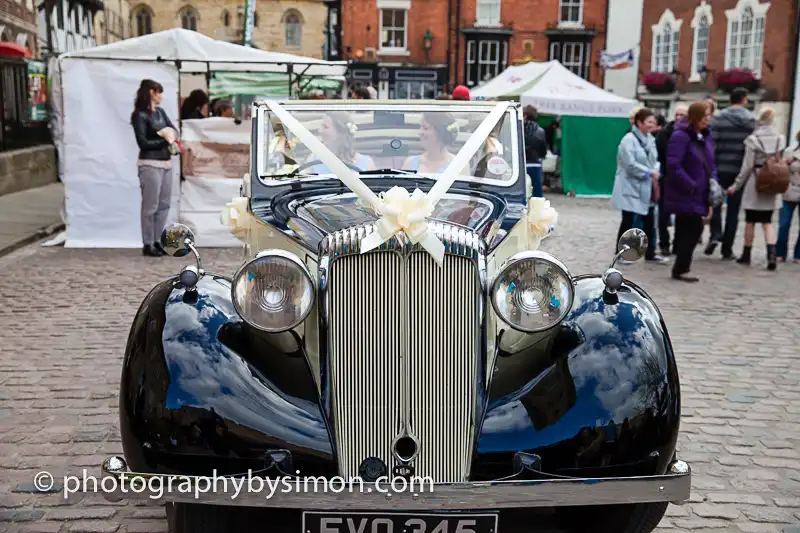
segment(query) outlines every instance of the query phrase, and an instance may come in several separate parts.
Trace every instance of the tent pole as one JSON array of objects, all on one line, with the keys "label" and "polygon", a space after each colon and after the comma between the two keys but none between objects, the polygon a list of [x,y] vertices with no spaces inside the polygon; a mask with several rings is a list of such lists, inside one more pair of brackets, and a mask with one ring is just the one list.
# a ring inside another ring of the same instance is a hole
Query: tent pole
[{"label": "tent pole", "polygon": [[292,81],[293,73],[293,64],[289,63],[287,65],[288,81],[289,85],[288,89],[289,99],[292,99],[292,91],[293,79]]}]

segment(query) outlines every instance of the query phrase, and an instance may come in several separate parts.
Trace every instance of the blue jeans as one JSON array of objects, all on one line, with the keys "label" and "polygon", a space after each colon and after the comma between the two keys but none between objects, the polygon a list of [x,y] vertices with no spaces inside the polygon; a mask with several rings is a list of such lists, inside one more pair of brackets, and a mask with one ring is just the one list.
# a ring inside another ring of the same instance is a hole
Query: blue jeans
[{"label": "blue jeans", "polygon": [[[779,227],[778,238],[776,246],[776,257],[785,259],[787,257],[789,236],[791,225],[791,221],[795,208],[798,208],[798,219],[800,219],[800,205],[796,202],[788,202],[784,201],[779,216]],[[794,259],[800,259],[800,233],[799,231],[794,250]]]},{"label": "blue jeans", "polygon": [[541,162],[534,164],[526,164],[526,171],[531,180],[532,186],[532,197],[543,197],[542,168]]}]

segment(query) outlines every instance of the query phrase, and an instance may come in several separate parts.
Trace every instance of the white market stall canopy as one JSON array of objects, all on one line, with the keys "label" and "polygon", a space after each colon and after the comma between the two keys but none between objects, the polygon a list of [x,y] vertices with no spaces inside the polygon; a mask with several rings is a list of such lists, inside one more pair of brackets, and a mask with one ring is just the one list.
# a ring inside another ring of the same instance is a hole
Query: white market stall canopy
[{"label": "white market stall canopy", "polygon": [[290,54],[266,51],[217,40],[193,31],[180,28],[168,30],[69,53],[63,54],[58,59],[78,58],[83,59],[169,62],[176,63],[181,73],[203,73],[215,71],[293,73],[297,75],[312,76],[344,76],[347,66],[347,61],[334,62]]},{"label": "white market stall canopy", "polygon": [[540,113],[565,116],[604,117],[628,117],[632,109],[638,105],[637,101],[609,93],[570,71],[556,60],[544,63],[528,63],[524,65],[510,67],[488,83],[472,91],[472,97],[495,98],[519,98],[522,105],[533,104]]}]

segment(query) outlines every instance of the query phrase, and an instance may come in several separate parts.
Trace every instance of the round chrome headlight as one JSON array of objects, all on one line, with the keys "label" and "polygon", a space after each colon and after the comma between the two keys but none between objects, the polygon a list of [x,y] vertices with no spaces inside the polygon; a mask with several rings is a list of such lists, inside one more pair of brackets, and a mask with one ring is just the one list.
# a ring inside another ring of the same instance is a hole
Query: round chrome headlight
[{"label": "round chrome headlight", "polygon": [[544,331],[553,327],[562,321],[571,309],[574,297],[574,288],[571,276],[565,266],[552,255],[539,251],[526,251],[511,256],[503,265],[495,277],[490,292],[492,304],[495,311],[503,321],[516,330],[531,333]]},{"label": "round chrome headlight", "polygon": [[310,314],[315,298],[315,288],[310,272],[298,257],[291,253],[280,250],[266,250],[257,254],[255,258],[244,264],[234,276],[232,287],[232,298],[235,309],[246,322],[257,329],[269,332],[283,332],[300,324]]}]

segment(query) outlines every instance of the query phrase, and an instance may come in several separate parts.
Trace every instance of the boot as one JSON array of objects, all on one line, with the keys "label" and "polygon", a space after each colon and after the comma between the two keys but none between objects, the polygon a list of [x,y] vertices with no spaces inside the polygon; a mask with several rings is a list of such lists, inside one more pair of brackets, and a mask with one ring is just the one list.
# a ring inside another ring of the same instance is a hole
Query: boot
[{"label": "boot", "polygon": [[169,255],[159,242],[154,242],[152,248],[156,251],[162,255]]},{"label": "boot", "polygon": [[767,269],[771,271],[776,270],[777,266],[776,249],[776,245],[772,244],[772,245],[767,244],[767,252],[768,264]]},{"label": "boot", "polygon": [[752,246],[744,246],[741,257],[736,261],[739,264],[746,265],[750,265],[751,261],[751,250]]},{"label": "boot", "polygon": [[142,251],[142,252],[144,256],[155,257],[162,257],[162,254],[153,248],[152,245],[144,245]]}]

